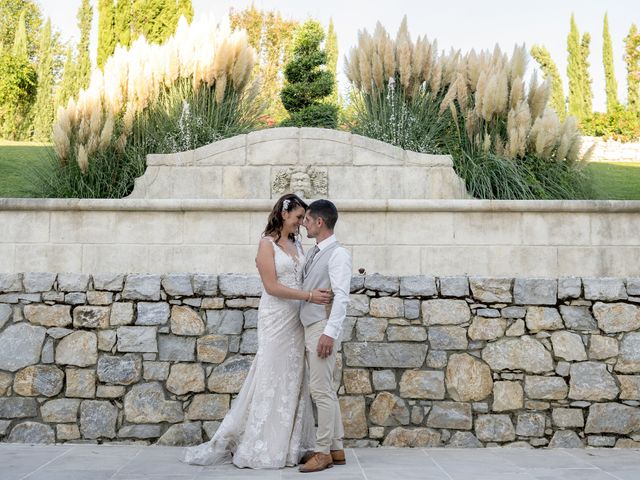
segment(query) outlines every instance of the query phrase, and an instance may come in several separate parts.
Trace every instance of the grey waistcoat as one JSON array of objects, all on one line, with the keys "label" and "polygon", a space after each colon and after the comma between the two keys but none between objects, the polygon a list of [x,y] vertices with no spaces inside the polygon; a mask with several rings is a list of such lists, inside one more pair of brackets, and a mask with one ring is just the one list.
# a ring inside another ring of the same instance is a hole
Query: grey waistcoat
[{"label": "grey waistcoat", "polygon": [[[303,280],[303,290],[324,289],[331,289],[330,279],[328,271],[328,265],[331,255],[335,249],[341,245],[337,242],[333,243],[317,253],[310,266],[307,274]],[[307,302],[301,302],[300,318],[302,323],[305,327],[317,322],[328,319],[331,309],[331,304],[327,305],[320,305]]]}]

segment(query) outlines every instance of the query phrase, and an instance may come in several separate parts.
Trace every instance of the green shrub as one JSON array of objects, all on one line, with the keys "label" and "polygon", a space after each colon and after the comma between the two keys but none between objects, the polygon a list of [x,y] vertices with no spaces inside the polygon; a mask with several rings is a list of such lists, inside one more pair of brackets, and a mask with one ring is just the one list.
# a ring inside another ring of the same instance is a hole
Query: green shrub
[{"label": "green shrub", "polygon": [[617,106],[613,111],[604,113],[596,112],[591,116],[584,120],[581,125],[582,132],[586,135],[597,137],[604,137],[604,139],[611,139],[623,142],[631,142],[640,139],[640,114],[622,106]]},{"label": "green shrub", "polygon": [[281,92],[281,100],[290,117],[279,124],[285,126],[337,128],[338,106],[323,103],[323,99],[332,93],[335,82],[334,75],[326,69],[327,56],[325,51],[319,48],[324,38],[324,32],[320,24],[313,20],[308,20],[300,28],[296,34],[294,42],[292,59],[286,66],[284,71],[285,83]]},{"label": "green shrub", "polygon": [[338,125],[337,123],[338,113],[338,106],[329,104],[318,104],[314,105],[310,105],[298,111],[292,113],[289,118],[280,123],[280,127],[311,127],[337,129]]},{"label": "green shrub", "polygon": [[7,139],[16,140],[29,138],[30,134],[28,130],[30,123],[29,113],[37,95],[37,74],[27,58],[18,57],[6,52],[0,55],[0,137]]}]

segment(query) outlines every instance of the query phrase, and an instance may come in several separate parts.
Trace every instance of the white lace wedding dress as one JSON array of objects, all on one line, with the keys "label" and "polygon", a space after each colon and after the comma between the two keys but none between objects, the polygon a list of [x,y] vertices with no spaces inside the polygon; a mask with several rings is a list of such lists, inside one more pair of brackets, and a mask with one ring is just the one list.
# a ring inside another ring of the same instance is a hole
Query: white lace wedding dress
[{"label": "white lace wedding dress", "polygon": [[[197,446],[186,448],[182,460],[188,463],[202,465],[232,463],[239,467],[257,468],[279,468],[297,465],[305,451],[313,449],[315,440],[314,421],[305,365],[304,330],[299,318],[299,301],[277,298],[264,292],[260,300],[258,316],[258,350],[245,381],[226,416],[211,440]],[[304,258],[301,247],[297,241],[298,258],[293,258],[273,242],[277,279],[286,286],[301,289]]]}]

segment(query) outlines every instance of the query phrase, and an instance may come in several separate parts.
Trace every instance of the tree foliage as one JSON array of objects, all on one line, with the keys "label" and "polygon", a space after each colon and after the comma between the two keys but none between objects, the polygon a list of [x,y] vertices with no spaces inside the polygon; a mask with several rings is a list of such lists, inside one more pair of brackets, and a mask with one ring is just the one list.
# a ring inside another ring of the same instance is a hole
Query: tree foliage
[{"label": "tree foliage", "polygon": [[613,110],[605,112],[596,112],[584,121],[581,126],[583,134],[593,136],[604,137],[604,139],[611,139],[623,142],[636,142],[640,137],[640,114],[618,104]]},{"label": "tree foliage", "polygon": [[14,40],[11,50],[11,54],[16,57],[24,59],[29,59],[28,48],[28,42],[26,30],[26,13],[24,10],[20,15],[17,25],[15,33]]},{"label": "tree foliage", "polygon": [[[99,48],[105,52],[99,57],[103,63],[114,50],[116,44],[129,47],[140,35],[144,35],[148,42],[162,44],[174,33],[180,17],[184,16],[189,23],[193,18],[193,8],[191,0],[119,0],[110,2],[101,0],[101,12],[104,12],[104,19],[100,23],[105,22],[103,40],[99,42]],[[108,27],[110,23],[111,11],[113,11],[113,19],[114,31],[113,36],[109,36]]]},{"label": "tree foliage", "polygon": [[[53,115],[55,107],[54,90],[59,90],[58,85],[63,62],[63,53],[59,32],[55,30],[50,21],[43,22],[38,3],[33,0],[0,0],[0,53],[2,68],[0,83],[0,111],[0,137],[18,140],[45,140],[50,138]],[[86,38],[88,53],[88,32]],[[68,71],[74,71],[71,66]]]},{"label": "tree foliage", "polygon": [[603,27],[603,49],[602,53],[603,57],[603,63],[605,75],[605,82],[607,105],[607,112],[613,112],[618,105],[617,90],[618,90],[614,67],[612,42],[609,29],[608,14],[605,12]]},{"label": "tree foliage", "polygon": [[194,15],[194,12],[192,4],[192,0],[178,0],[178,3],[176,15],[176,24],[180,17],[180,16],[184,16],[187,22],[191,23]]},{"label": "tree foliage", "polygon": [[28,59],[12,55],[9,51],[0,56],[0,137],[18,141],[27,137],[29,128],[29,113],[36,96],[37,76],[35,71]]},{"label": "tree foliage", "polygon": [[75,82],[75,92],[87,87],[89,83],[91,72],[91,65],[89,47],[90,35],[93,13],[93,9],[89,0],[83,0],[77,14],[78,26],[80,33],[80,39],[78,45],[78,53]]},{"label": "tree foliage", "polygon": [[327,70],[334,75],[334,90],[328,98],[328,103],[339,106],[338,88],[337,81],[338,46],[338,40],[333,21],[330,18],[325,45],[325,49],[327,53]]},{"label": "tree foliage", "polygon": [[62,105],[66,105],[70,97],[72,97],[76,92],[75,88],[76,66],[73,47],[68,45],[61,79],[56,91],[56,96],[55,103],[57,106]]},{"label": "tree foliage", "polygon": [[531,50],[531,54],[542,70],[545,79],[551,79],[551,105],[562,120],[566,117],[566,105],[561,76],[557,67],[546,47],[538,45],[534,45]]},{"label": "tree foliage", "polygon": [[627,71],[627,107],[631,110],[640,115],[640,33],[636,25],[632,24],[628,34],[625,38],[625,59]]},{"label": "tree foliage", "polygon": [[285,84],[281,93],[282,102],[290,117],[281,124],[289,126],[303,126],[333,128],[337,128],[337,107],[323,102],[334,90],[335,80],[334,75],[326,69],[327,56],[326,51],[321,49],[321,44],[325,36],[322,26],[316,20],[308,20],[298,30],[294,41],[292,58],[285,68]]},{"label": "tree foliage", "polygon": [[113,0],[99,0],[98,7],[98,37],[97,64],[99,68],[102,68],[107,58],[114,52],[116,44],[115,27],[115,5]]},{"label": "tree foliage", "polygon": [[571,15],[570,32],[568,36],[567,43],[568,58],[567,61],[567,73],[569,85],[568,108],[568,113],[579,119],[582,115],[583,95],[581,78],[580,55],[581,57],[580,46],[580,37],[573,14]]},{"label": "tree foliage", "polygon": [[580,48],[581,56],[581,74],[583,97],[583,105],[582,110],[583,114],[583,118],[587,117],[592,114],[593,109],[592,106],[593,101],[592,80],[589,71],[590,66],[589,59],[591,35],[587,32],[585,32],[582,37]]},{"label": "tree foliage", "polygon": [[268,125],[279,122],[286,117],[286,111],[283,106],[279,94],[283,84],[283,72],[284,66],[291,58],[294,31],[298,25],[296,21],[284,19],[279,12],[272,11],[260,11],[254,5],[243,10],[230,10],[230,25],[236,29],[246,29],[249,41],[259,55],[253,73],[253,79],[259,78],[261,85],[258,100],[265,107],[265,120]]},{"label": "tree foliage", "polygon": [[591,80],[588,69],[590,65],[588,61],[590,40],[590,35],[586,32],[581,39],[574,16],[572,13],[570,24],[570,31],[567,42],[568,59],[567,68],[567,74],[569,82],[568,113],[581,120],[589,116],[592,111],[592,99]]},{"label": "tree foliage", "polygon": [[55,60],[54,57],[54,40],[52,36],[51,21],[48,19],[41,33],[39,53],[39,59],[37,67],[37,93],[33,109],[33,137],[35,140],[46,141],[50,139],[52,126],[54,117],[54,108],[52,100],[53,96]]},{"label": "tree foliage", "polygon": [[129,46],[132,40],[131,35],[131,28],[130,24],[133,13],[132,6],[132,0],[117,0],[115,11],[115,16],[114,20],[115,26],[115,43],[124,46]]},{"label": "tree foliage", "polygon": [[33,0],[0,0],[0,51],[6,51],[13,47],[15,36],[21,16],[24,12],[24,19],[26,31],[28,54],[29,58],[33,59],[36,54],[38,45],[39,33],[42,27],[42,15],[38,4]]}]

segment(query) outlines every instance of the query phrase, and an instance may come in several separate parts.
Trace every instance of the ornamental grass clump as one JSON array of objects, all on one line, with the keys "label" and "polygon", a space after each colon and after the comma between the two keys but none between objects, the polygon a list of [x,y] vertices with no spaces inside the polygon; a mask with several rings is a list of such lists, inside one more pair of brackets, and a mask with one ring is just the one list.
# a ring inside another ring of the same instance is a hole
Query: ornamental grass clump
[{"label": "ornamental grass clump", "polygon": [[430,153],[451,153],[456,170],[465,181],[469,192],[479,198],[543,199],[548,198],[582,198],[590,195],[589,182],[578,157],[580,139],[576,121],[572,116],[562,123],[549,105],[550,84],[538,82],[535,72],[528,82],[524,79],[528,55],[524,46],[516,46],[510,57],[497,46],[491,51],[462,53],[454,50],[439,55],[436,42],[420,36],[414,44],[409,37],[405,17],[394,42],[379,23],[372,37],[365,31],[360,33],[357,47],[352,48],[344,66],[355,93],[356,104],[353,131],[409,149]]},{"label": "ornamental grass clump", "polygon": [[176,32],[163,45],[151,44],[142,36],[127,49],[119,46],[105,64],[103,71],[94,71],[88,88],[69,100],[67,107],[59,109],[53,132],[54,145],[58,164],[53,177],[43,178],[41,184],[45,194],[52,196],[95,197],[122,197],[130,192],[135,178],[144,173],[146,153],[170,153],[199,147],[213,141],[250,130],[256,123],[260,113],[259,105],[252,101],[256,93],[256,87],[247,85],[256,59],[256,52],[249,44],[245,31],[230,31],[227,25],[216,25],[212,18],[208,17],[188,25],[184,18],[180,19]]},{"label": "ornamental grass clump", "polygon": [[345,64],[345,72],[353,88],[352,96],[354,115],[350,128],[355,133],[374,138],[414,151],[436,153],[442,153],[446,150],[443,140],[452,118],[438,113],[439,106],[445,95],[441,87],[442,64],[439,60],[436,42],[430,42],[426,37],[417,39],[415,44],[410,40],[405,17],[394,41],[379,22],[372,36],[365,30],[358,33],[358,46],[352,48]]}]

